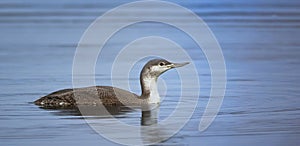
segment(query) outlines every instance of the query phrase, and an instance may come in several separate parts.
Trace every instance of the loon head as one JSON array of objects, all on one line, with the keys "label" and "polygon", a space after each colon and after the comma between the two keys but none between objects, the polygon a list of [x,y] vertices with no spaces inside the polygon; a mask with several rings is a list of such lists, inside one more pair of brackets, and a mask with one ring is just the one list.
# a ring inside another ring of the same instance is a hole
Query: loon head
[{"label": "loon head", "polygon": [[151,60],[147,63],[146,64],[143,68],[141,72],[141,77],[146,78],[150,78],[157,79],[160,75],[169,70],[173,68],[181,67],[185,65],[189,64],[189,62],[179,63],[172,63],[164,59],[155,59]]},{"label": "loon head", "polygon": [[157,85],[156,83],[159,76],[165,72],[173,68],[181,67],[185,65],[189,64],[189,62],[179,63],[173,63],[168,61],[164,59],[153,59],[146,63],[142,70],[140,74],[140,79],[142,91],[142,95],[140,96],[146,97],[150,97],[150,103],[159,103],[160,98],[157,90]]}]

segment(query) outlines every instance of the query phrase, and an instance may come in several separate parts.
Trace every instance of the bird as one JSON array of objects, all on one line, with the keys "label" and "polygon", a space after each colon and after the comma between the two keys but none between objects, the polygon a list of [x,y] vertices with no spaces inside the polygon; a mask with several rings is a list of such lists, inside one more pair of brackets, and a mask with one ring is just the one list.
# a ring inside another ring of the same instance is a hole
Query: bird
[{"label": "bird", "polygon": [[34,101],[34,105],[35,104],[42,107],[48,107],[52,108],[59,107],[75,107],[79,105],[100,105],[98,104],[107,105],[124,105],[128,106],[132,105],[151,104],[160,104],[160,98],[157,87],[157,80],[160,75],[169,70],[175,68],[181,67],[189,64],[189,62],[177,63],[173,63],[168,61],[164,59],[152,59],[145,64],[140,73],[141,96],[136,94],[116,87],[106,86],[91,86],[89,87],[64,89],[53,92]]}]

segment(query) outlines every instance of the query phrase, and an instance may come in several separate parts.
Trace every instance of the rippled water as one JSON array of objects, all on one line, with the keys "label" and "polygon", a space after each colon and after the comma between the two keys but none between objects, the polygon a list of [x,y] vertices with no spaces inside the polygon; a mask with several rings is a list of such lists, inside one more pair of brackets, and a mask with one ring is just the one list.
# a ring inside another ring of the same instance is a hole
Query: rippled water
[{"label": "rippled water", "polygon": [[[190,9],[204,19],[222,46],[227,68],[227,91],[222,107],[215,121],[205,132],[198,132],[198,124],[208,99],[210,88],[210,71],[205,57],[198,46],[185,35],[176,29],[159,23],[142,23],[128,27],[113,37],[104,48],[103,54],[96,67],[96,84],[111,85],[110,72],[111,64],[116,54],[124,45],[137,38],[150,35],[156,35],[169,38],[183,46],[195,62],[198,68],[201,87],[201,96],[194,99],[199,101],[195,113],[185,127],[177,134],[168,140],[161,143],[163,145],[299,145],[300,127],[300,105],[299,98],[300,72],[299,68],[300,56],[299,44],[300,30],[300,2],[296,1],[273,1],[275,0],[238,2],[230,0],[221,1],[205,1],[172,1]],[[39,144],[48,145],[118,145],[103,138],[91,129],[75,110],[64,110],[42,109],[30,103],[40,97],[58,89],[72,87],[72,66],[76,45],[87,27],[99,16],[108,10],[126,2],[102,2],[94,0],[83,1],[77,0],[71,2],[64,0],[44,1],[32,0],[24,2],[20,0],[1,0],[0,5],[0,88],[0,145],[35,145]],[[160,116],[164,117],[170,114],[174,108],[178,95],[179,81],[175,71],[170,71],[162,76],[168,87],[165,98],[160,110]],[[134,125],[140,124],[141,112],[121,110],[117,118]],[[132,91],[139,94],[138,74],[142,66],[138,65],[133,68],[129,79]],[[174,15],[172,18],[180,19]]]}]

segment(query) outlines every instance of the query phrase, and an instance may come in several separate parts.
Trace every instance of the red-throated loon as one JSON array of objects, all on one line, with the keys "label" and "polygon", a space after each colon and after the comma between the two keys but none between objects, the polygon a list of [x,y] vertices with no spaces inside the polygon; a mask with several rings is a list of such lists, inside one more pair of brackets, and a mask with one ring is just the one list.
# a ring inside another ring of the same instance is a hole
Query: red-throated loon
[{"label": "red-throated loon", "polygon": [[148,104],[160,104],[160,99],[157,88],[157,78],[163,73],[170,69],[183,66],[189,63],[188,62],[182,63],[172,63],[166,60],[162,59],[153,59],[148,62],[143,68],[140,74],[140,82],[141,86],[142,94],[139,96],[135,94],[119,88],[107,86],[95,86],[82,88],[72,89],[65,89],[57,91],[40,98],[34,102],[37,106],[38,105],[45,107],[61,107],[81,105],[95,105],[99,104],[108,105],[125,105]]}]

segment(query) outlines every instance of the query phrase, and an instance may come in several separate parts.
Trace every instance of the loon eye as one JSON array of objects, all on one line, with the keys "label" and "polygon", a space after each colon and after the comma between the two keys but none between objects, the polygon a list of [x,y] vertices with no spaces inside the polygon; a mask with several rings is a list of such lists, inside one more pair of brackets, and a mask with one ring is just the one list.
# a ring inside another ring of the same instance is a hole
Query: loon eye
[{"label": "loon eye", "polygon": [[166,63],[163,62],[159,63],[159,66],[164,66],[165,64]]}]

